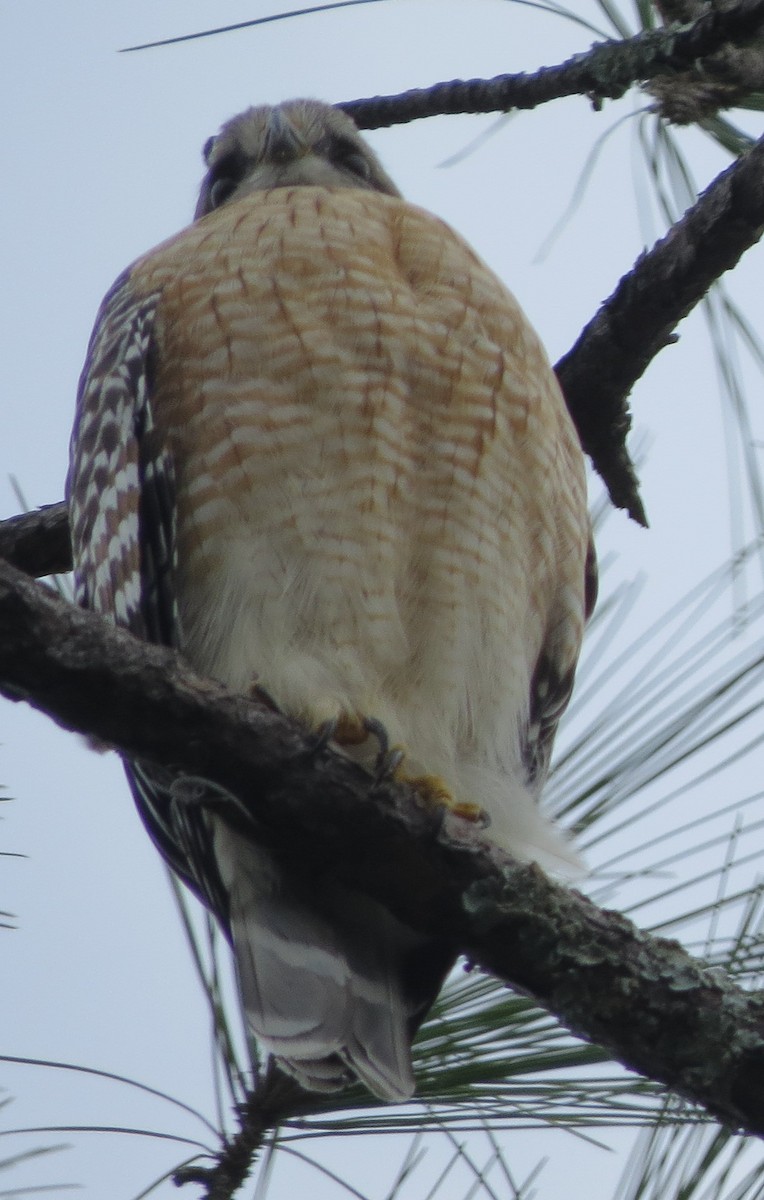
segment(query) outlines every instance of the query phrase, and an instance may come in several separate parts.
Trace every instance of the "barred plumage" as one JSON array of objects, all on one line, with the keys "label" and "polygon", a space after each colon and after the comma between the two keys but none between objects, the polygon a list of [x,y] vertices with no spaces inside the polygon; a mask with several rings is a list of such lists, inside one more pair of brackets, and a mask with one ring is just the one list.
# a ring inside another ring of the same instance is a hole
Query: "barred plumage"
[{"label": "barred plumage", "polygon": [[[404,202],[347,117],[313,101],[242,113],[208,145],[208,169],[194,225],[146,255],[121,277],[101,308],[81,383],[69,486],[79,599],[145,638],[178,645],[195,667],[244,692],[258,679],[279,706],[313,726],[336,719],[346,750],[368,765],[375,749],[362,721],[374,717],[406,751],[405,774],[438,781],[457,801],[477,802],[491,818],[487,835],[512,853],[565,869],[576,857],[536,808],[557,723],[571,690],[593,575],[581,448],[545,354],[513,297],[459,237],[438,219]],[[322,1089],[358,1075],[381,1098],[402,1099],[413,1091],[407,1045],[452,960],[452,949],[417,938],[377,906],[348,895],[334,880],[297,880],[197,799],[189,806],[182,782],[139,765],[128,768],[139,808],[162,853],[216,913],[234,942],[244,1007],[255,1032],[305,1086]]]}]

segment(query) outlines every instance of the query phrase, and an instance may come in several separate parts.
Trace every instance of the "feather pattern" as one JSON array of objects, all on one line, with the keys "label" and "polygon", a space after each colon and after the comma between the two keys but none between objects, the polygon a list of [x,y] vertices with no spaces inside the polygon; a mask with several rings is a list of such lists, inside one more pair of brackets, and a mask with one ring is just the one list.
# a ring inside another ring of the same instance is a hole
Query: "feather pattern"
[{"label": "feather pattern", "polygon": [[[537,807],[558,720],[568,700],[594,579],[581,448],[545,353],[514,298],[458,235],[434,217],[404,202],[346,116],[313,101],[243,113],[212,142],[195,224],[142,258],[116,282],[100,311],[81,382],[69,484],[79,599],[146,639],[178,646],[196,668],[245,693],[258,679],[281,708],[314,727],[329,719],[376,717],[405,749],[409,776],[436,774],[457,800],[477,802],[490,818],[488,836],[509,852],[566,871],[576,870],[576,855]],[[217,915],[233,944],[244,1008],[259,1039],[305,1087],[325,1091],[358,1077],[381,1099],[402,1100],[414,1091],[408,1045],[453,959],[451,948],[414,935],[379,906],[347,892],[332,877],[298,878],[207,802],[204,781],[186,781],[144,764],[127,764],[136,803],[161,853]],[[375,752],[372,738],[347,751],[368,766]]]}]

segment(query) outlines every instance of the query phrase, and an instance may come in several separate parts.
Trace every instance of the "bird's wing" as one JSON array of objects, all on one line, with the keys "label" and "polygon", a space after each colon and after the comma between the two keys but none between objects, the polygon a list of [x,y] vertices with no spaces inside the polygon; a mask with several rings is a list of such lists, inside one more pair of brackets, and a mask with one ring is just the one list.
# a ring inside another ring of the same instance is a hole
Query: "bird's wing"
[{"label": "bird's wing", "polygon": [[[559,642],[553,641],[544,647],[537,661],[531,684],[529,718],[523,750],[523,758],[531,791],[537,792],[542,787],[547,775],[558,724],[570,700],[574,684],[577,655],[571,660],[569,655],[559,651]],[[590,534],[585,566],[584,602],[583,617],[585,622],[590,617],[596,601],[598,582],[597,560],[594,545]]]},{"label": "bird's wing", "polygon": [[[179,616],[174,584],[176,544],[173,459],[157,441],[152,420],[152,362],[155,324],[162,294],[135,295],[129,269],[119,277],[101,304],[79,385],[67,484],[75,571],[75,598],[80,605],[100,613],[143,640],[176,647],[180,640]],[[227,927],[227,900],[211,850],[212,840],[208,819],[197,795],[191,804],[170,771],[149,764],[126,762],[125,769],[140,815],[163,857]]]}]

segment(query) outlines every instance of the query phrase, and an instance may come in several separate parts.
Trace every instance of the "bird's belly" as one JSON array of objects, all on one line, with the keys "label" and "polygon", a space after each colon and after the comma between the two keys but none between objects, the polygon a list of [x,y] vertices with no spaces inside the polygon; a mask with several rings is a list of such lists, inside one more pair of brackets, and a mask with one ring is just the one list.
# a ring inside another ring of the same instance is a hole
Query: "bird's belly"
[{"label": "bird's belly", "polygon": [[[512,593],[496,575],[477,588],[471,576],[457,577],[446,568],[428,575],[428,588],[415,589],[392,573],[376,590],[366,587],[365,578],[375,579],[375,559],[338,554],[333,565],[327,563],[317,543],[306,556],[289,536],[255,536],[245,526],[230,529],[225,552],[202,586],[180,591],[187,653],[197,668],[244,692],[258,681],[282,709],[312,727],[346,714],[377,718],[384,725],[391,743],[405,749],[404,769],[408,776],[438,775],[457,800],[477,803],[490,817],[489,837],[502,848],[568,874],[578,860],[541,814],[525,786],[520,746],[522,722],[526,720],[529,673],[527,647],[519,624],[512,623]],[[371,768],[378,747],[373,739],[351,751],[353,757]],[[493,615],[497,594],[508,598],[504,613]]]},{"label": "bird's belly", "polygon": [[359,513],[348,480],[334,480],[333,495],[315,498],[303,509],[279,501],[268,519],[227,519],[224,536],[211,553],[209,541],[192,542],[182,559],[179,592],[185,653],[198,669],[243,692],[258,680],[282,708],[313,725],[348,712],[382,719],[393,738],[410,743],[426,712],[430,724],[442,727],[442,741],[465,752],[503,714],[523,708],[529,685],[529,646],[542,632],[519,627],[523,599],[504,562],[486,562],[482,575],[469,556],[461,562],[453,547],[438,546],[435,533],[416,521],[413,528],[380,520],[371,509]]},{"label": "bird's belly", "polygon": [[[437,507],[432,497],[449,492],[420,479],[421,497],[414,482],[394,501],[374,502],[380,475],[333,463],[322,483],[280,470],[274,461],[257,469],[264,478],[231,496],[219,494],[194,507],[194,522],[181,523],[179,594],[185,652],[197,669],[242,692],[259,682],[283,710],[313,726],[344,715],[372,717],[382,722],[392,743],[406,747],[408,773],[437,773],[460,799],[485,799],[486,781],[473,779],[475,770],[491,773],[490,790],[506,792],[506,778],[521,778],[520,730],[527,713],[531,669],[543,634],[541,614],[536,627],[528,619],[528,584],[513,576],[512,528],[507,530],[505,544],[496,543],[496,515],[485,512],[486,501],[457,489]],[[212,522],[216,510],[221,536],[200,535],[198,521]],[[372,762],[374,745],[366,747]]]}]

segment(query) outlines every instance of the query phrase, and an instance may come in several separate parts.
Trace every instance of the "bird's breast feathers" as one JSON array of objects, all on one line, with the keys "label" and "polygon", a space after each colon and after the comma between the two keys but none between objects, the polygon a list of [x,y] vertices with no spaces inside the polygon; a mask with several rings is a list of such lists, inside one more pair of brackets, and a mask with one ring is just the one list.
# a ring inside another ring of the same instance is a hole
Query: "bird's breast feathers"
[{"label": "bird's breast feathers", "polygon": [[379,718],[423,768],[432,763],[450,784],[463,789],[465,772],[517,778],[532,675],[543,645],[553,645],[562,672],[573,669],[583,628],[582,585],[588,529],[581,449],[544,351],[513,297],[461,239],[438,219],[394,197],[359,191],[304,187],[259,193],[211,214],[137,263],[130,280],[134,289],[159,293],[154,414],[159,435],[176,453],[180,607],[184,649],[198,668],[244,690],[257,675],[281,707],[314,723],[350,710]]}]

